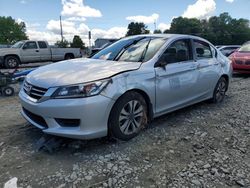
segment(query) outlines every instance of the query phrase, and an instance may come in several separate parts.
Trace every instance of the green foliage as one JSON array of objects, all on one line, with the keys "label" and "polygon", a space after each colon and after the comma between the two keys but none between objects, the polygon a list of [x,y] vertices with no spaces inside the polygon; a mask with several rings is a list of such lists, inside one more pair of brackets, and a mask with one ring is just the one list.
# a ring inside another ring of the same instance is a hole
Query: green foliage
[{"label": "green foliage", "polygon": [[81,36],[75,35],[73,39],[73,42],[69,45],[73,48],[78,48],[85,49],[86,48],[85,45],[80,37]]},{"label": "green foliage", "polygon": [[223,13],[218,16],[214,16],[206,20],[201,20],[193,18],[191,19],[180,17],[173,19],[171,26],[169,30],[164,31],[164,33],[170,33],[187,34],[199,36],[205,38],[211,42],[216,45],[223,44],[241,44],[249,40],[250,40],[250,31],[249,20],[243,19],[234,19],[227,13]]},{"label": "green foliage", "polygon": [[27,40],[28,38],[25,32],[26,32],[26,26],[24,22],[18,23],[11,17],[1,17],[0,15],[0,43],[3,44],[12,44],[18,41],[23,40]]},{"label": "green foliage", "polygon": [[147,27],[144,23],[132,22],[128,25],[128,30],[126,36],[129,36],[143,34],[147,34],[151,31],[147,30]]},{"label": "green foliage", "polygon": [[154,34],[161,34],[163,32],[161,30],[157,29],[155,31],[154,29]]},{"label": "green foliage", "polygon": [[69,47],[69,42],[66,40],[62,40],[64,41],[58,41],[54,44],[57,46],[61,48],[65,48]]}]

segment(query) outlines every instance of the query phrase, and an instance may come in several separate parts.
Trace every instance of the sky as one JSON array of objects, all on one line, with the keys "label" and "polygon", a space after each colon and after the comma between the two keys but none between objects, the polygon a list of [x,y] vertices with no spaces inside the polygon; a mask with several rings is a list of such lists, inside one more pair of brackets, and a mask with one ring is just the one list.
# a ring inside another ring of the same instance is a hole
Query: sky
[{"label": "sky", "polygon": [[250,20],[249,8],[250,6],[250,0],[0,0],[0,16],[11,16],[18,22],[25,21],[27,28],[27,34],[31,40],[48,40],[51,45],[60,39],[60,25],[59,18],[61,14],[62,19],[63,33],[66,40],[72,41],[74,35],[79,35],[87,45],[88,43],[88,31],[91,31],[93,43],[96,38],[118,38],[122,37],[126,34],[128,24],[133,21],[138,22],[144,22],[152,32],[155,28],[163,31],[169,28],[173,18],[180,16],[191,18],[206,19],[214,15],[218,16],[220,13],[227,12],[234,18],[245,18]]}]

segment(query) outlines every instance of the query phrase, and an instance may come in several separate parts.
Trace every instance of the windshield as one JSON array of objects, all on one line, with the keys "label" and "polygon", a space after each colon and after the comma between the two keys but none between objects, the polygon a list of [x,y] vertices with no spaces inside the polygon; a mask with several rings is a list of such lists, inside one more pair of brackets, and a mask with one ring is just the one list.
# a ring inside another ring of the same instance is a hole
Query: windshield
[{"label": "windshield", "polygon": [[21,48],[24,43],[23,41],[20,41],[16,43],[10,48]]},{"label": "windshield", "polygon": [[121,50],[127,46],[131,45],[134,42],[142,39],[142,37],[137,37],[139,38],[127,39],[122,39],[116,42],[102,50],[95,54],[95,55],[90,58],[95,59],[99,59],[110,60],[114,60],[115,58]]},{"label": "windshield", "polygon": [[244,45],[237,51],[242,52],[250,52],[250,43]]},{"label": "windshield", "polygon": [[168,39],[164,38],[156,37],[152,38],[148,37],[137,37],[139,38],[127,39],[123,39],[119,41],[99,52],[91,58],[96,59],[100,59],[118,61],[139,62],[143,62],[147,61],[152,58],[155,54],[166,41]]}]

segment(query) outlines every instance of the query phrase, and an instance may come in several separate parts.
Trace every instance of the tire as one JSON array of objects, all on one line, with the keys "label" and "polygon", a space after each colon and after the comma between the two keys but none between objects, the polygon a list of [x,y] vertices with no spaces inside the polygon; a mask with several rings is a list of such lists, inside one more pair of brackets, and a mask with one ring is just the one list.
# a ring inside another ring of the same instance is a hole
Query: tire
[{"label": "tire", "polygon": [[147,115],[147,105],[144,99],[139,93],[135,92],[128,92],[123,95],[115,104],[111,111],[109,119],[109,133],[116,138],[122,140],[126,141],[131,139],[138,135],[141,130],[146,126],[148,118]]},{"label": "tire", "polygon": [[213,99],[212,97],[211,102],[216,103],[220,103],[224,100],[225,94],[227,90],[228,84],[227,80],[223,77],[221,77],[217,83],[213,93]]},{"label": "tire", "polygon": [[6,96],[13,96],[14,94],[14,89],[12,87],[6,86],[8,87],[4,87],[2,93],[3,91],[3,95]]},{"label": "tire", "polygon": [[14,56],[7,56],[5,59],[5,67],[7,68],[14,69],[12,68],[17,68],[19,66],[20,62],[18,58]]},{"label": "tire", "polygon": [[74,59],[74,55],[72,54],[66,54],[65,56],[65,60],[67,60]]}]

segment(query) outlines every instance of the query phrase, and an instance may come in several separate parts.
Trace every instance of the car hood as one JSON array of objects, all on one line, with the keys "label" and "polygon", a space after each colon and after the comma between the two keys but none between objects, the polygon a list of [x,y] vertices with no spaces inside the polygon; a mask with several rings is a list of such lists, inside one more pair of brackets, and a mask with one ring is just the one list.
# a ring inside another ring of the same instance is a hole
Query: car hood
[{"label": "car hood", "polygon": [[108,78],[119,73],[138,69],[142,63],[136,62],[121,62],[102,60],[91,59],[83,58],[78,59],[70,60],[56,63],[44,66],[37,69],[28,74],[25,80],[35,86],[46,88],[60,86],[89,82],[102,79]]},{"label": "car hood", "polygon": [[235,59],[250,59],[250,52],[236,52],[232,54],[232,57]]},{"label": "car hood", "polygon": [[0,54],[11,53],[16,52],[20,49],[12,48],[0,48]]}]

